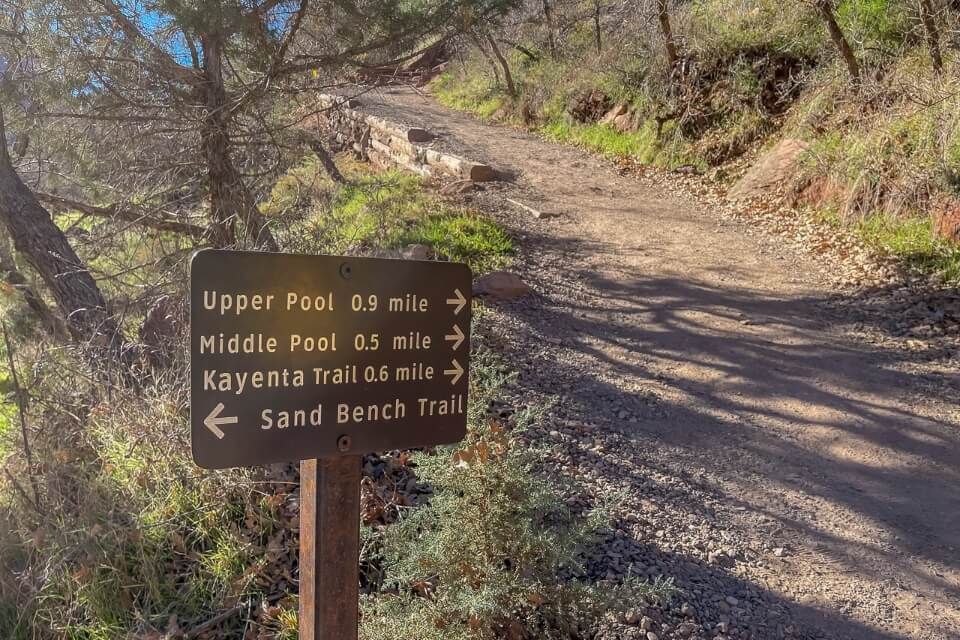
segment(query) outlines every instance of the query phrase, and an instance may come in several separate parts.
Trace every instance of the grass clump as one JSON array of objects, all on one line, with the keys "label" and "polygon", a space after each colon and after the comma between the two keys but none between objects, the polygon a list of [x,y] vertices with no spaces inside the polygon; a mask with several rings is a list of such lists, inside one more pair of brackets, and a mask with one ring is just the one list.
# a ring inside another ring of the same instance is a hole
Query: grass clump
[{"label": "grass clump", "polygon": [[[526,102],[542,102],[542,110],[531,125],[545,138],[559,142],[574,144],[611,158],[630,158],[644,163],[673,168],[682,165],[702,165],[682,139],[674,135],[676,128],[668,123],[658,135],[654,120],[644,121],[636,131],[620,131],[608,124],[575,122],[565,113],[566,103],[574,92],[569,85],[559,93],[544,92],[541,81],[545,76],[557,81],[558,69],[557,64],[547,60],[523,66],[520,83],[536,96]],[[439,102],[449,107],[469,112],[482,119],[501,118],[521,123],[522,117],[515,112],[516,104],[498,92],[496,85],[471,75],[463,76],[445,72],[433,83],[432,89]],[[608,74],[594,76],[595,81],[610,87],[621,87],[620,93],[626,100],[629,94]]]},{"label": "grass clump", "polygon": [[448,204],[429,191],[420,177],[399,170],[373,171],[366,165],[343,158],[339,164],[347,180],[345,185],[336,185],[325,176],[315,158],[310,156],[279,180],[268,210],[280,220],[290,219],[289,228],[284,234],[293,250],[306,253],[363,254],[377,253],[415,243],[428,245],[440,259],[468,263],[475,272],[482,272],[504,266],[513,250],[512,242],[508,235],[491,220],[468,209]]},{"label": "grass clump", "polygon": [[[17,601],[18,617],[0,616],[0,637],[60,637],[81,640],[104,640],[169,630],[173,619],[187,629],[237,604],[260,602],[269,596],[277,565],[269,559],[269,539],[287,525],[271,510],[250,498],[257,473],[249,469],[206,475],[193,466],[184,435],[189,431],[179,403],[186,398],[185,380],[177,380],[146,392],[146,397],[116,392],[112,401],[102,401],[83,411],[83,403],[62,406],[67,414],[45,413],[46,428],[32,431],[33,469],[7,461],[6,468],[30,496],[36,486],[36,502],[8,499],[0,509],[0,518],[6,525],[0,545],[0,561],[6,570],[0,580],[0,600],[8,606]],[[64,378],[33,381],[52,393],[51,385],[70,384],[77,391],[89,393],[93,389],[77,389],[76,379],[68,373]],[[83,365],[60,359],[59,366],[71,373]],[[240,619],[223,627],[240,634]],[[20,495],[3,486],[4,496]],[[273,522],[272,526],[250,526],[263,521]]]},{"label": "grass clump", "polygon": [[433,93],[441,103],[456,109],[471,113],[482,119],[490,119],[507,105],[507,98],[494,83],[488,81],[484,76],[479,74],[462,76],[444,72],[432,85]]},{"label": "grass clump", "polygon": [[784,3],[779,0],[755,0],[746,4],[741,0],[710,0],[691,4],[688,13],[679,15],[678,19],[689,33],[695,34],[689,41],[689,45],[699,58],[728,57],[742,51],[755,50],[775,51],[799,57],[815,57],[821,52],[826,40],[826,35],[815,13],[800,4]]},{"label": "grass clump", "polygon": [[366,640],[392,640],[398,637],[413,637],[419,640],[481,640],[507,637],[576,638],[604,613],[636,605],[637,601],[670,597],[673,588],[666,582],[649,583],[634,578],[604,587],[586,580],[578,558],[609,518],[601,508],[584,516],[572,513],[559,495],[556,477],[547,477],[537,465],[536,456],[522,440],[522,432],[538,415],[524,411],[511,425],[485,416],[484,410],[506,377],[481,353],[473,364],[469,434],[461,444],[414,456],[418,477],[434,489],[429,504],[416,508],[381,534],[378,551],[385,571],[379,591],[364,598],[362,634]]},{"label": "grass clump", "polygon": [[921,272],[938,274],[945,282],[960,283],[960,247],[937,238],[933,233],[932,224],[929,218],[898,218],[887,215],[878,214],[864,218],[858,222],[856,229],[859,235],[870,245],[884,253],[895,256],[910,268]]},{"label": "grass clump", "polygon": [[152,380],[137,392],[113,388],[108,398],[85,372],[86,363],[61,352],[36,353],[35,375],[24,380],[34,398],[58,398],[58,405],[35,405],[28,414],[33,465],[28,465],[20,448],[5,458],[0,498],[0,638],[94,640],[165,637],[194,629],[225,611],[234,612],[215,626],[216,637],[242,637],[245,629],[269,630],[278,624],[270,612],[291,589],[296,547],[292,477],[256,468],[209,473],[199,469],[192,462],[188,442],[186,367],[179,361],[164,378]]},{"label": "grass clump", "polygon": [[647,164],[669,168],[689,165],[701,168],[705,166],[704,160],[694,155],[689,148],[678,138],[669,134],[674,128],[670,126],[664,127],[664,132],[658,137],[655,123],[647,120],[636,132],[621,132],[609,125],[596,123],[588,124],[579,124],[564,120],[557,120],[545,124],[541,130],[547,138],[560,142],[572,143],[610,158],[628,158]]},{"label": "grass clump", "polygon": [[399,237],[397,244],[402,245],[414,243],[429,245],[439,255],[451,261],[468,263],[475,272],[484,272],[503,267],[508,263],[513,250],[512,240],[500,227],[487,218],[466,212],[450,215],[438,214],[425,216],[416,221],[413,226]]}]

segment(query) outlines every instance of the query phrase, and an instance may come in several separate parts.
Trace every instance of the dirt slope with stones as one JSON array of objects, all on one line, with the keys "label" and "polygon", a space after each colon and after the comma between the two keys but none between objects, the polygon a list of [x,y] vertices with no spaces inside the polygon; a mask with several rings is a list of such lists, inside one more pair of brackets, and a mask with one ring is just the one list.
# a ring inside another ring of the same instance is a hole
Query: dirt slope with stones
[{"label": "dirt slope with stones", "polygon": [[[520,375],[513,389],[517,402],[551,406],[543,429],[532,438],[546,449],[546,467],[582,480],[586,501],[615,496],[619,517],[616,534],[596,549],[589,565],[599,578],[627,573],[674,576],[685,593],[665,610],[639,608],[624,620],[611,621],[599,638],[752,638],[955,639],[960,637],[960,425],[956,367],[957,291],[902,281],[888,264],[879,264],[850,238],[823,230],[776,206],[732,206],[695,178],[634,171],[511,129],[484,124],[408,90],[392,89],[363,96],[364,109],[431,129],[445,148],[493,165],[505,178],[467,197],[500,219],[517,236],[521,254],[515,269],[534,291],[512,302],[489,300],[495,319],[484,338],[505,353]],[[548,215],[537,219],[521,204]]]}]

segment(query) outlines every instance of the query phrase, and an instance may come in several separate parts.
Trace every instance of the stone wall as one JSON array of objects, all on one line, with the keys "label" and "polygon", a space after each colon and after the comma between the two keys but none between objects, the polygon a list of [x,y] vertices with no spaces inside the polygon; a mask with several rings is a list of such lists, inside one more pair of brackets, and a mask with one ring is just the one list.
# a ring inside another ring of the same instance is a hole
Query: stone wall
[{"label": "stone wall", "polygon": [[407,126],[359,111],[357,102],[339,96],[321,95],[318,100],[325,109],[327,123],[338,143],[345,148],[351,148],[363,158],[384,165],[395,165],[423,176],[438,176],[443,175],[458,179],[477,181],[488,181],[497,179],[497,173],[488,165],[434,149],[424,144],[432,141],[436,137],[426,129]]}]

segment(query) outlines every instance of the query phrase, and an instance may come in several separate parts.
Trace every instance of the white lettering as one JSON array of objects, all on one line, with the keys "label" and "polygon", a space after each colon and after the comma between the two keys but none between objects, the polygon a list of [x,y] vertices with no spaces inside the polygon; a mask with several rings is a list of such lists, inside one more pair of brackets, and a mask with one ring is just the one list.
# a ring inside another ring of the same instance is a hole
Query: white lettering
[{"label": "white lettering", "polygon": [[239,316],[243,312],[249,310],[257,311],[270,310],[274,299],[274,295],[252,294],[231,294],[205,290],[203,296],[203,305],[204,309],[217,312],[222,316],[228,313]]},{"label": "white lettering", "polygon": [[245,371],[235,372],[220,371],[213,369],[203,371],[203,387],[205,391],[231,392],[238,396],[249,389],[304,387],[306,383],[305,371],[298,369],[291,370],[287,369],[262,371],[258,370],[250,372]]},{"label": "white lettering", "polygon": [[322,405],[318,404],[316,407],[308,411],[305,409],[298,409],[291,411],[282,410],[264,409],[261,413],[261,430],[270,430],[271,428],[284,429],[290,427],[321,426],[322,422]]},{"label": "white lettering", "polygon": [[333,311],[334,309],[332,292],[325,295],[311,297],[294,292],[288,292],[286,299],[286,310],[317,311]]},{"label": "white lettering", "polygon": [[428,307],[428,300],[415,294],[409,294],[399,297],[391,297],[388,304],[390,312],[426,312]]},{"label": "white lettering", "polygon": [[381,405],[376,404],[352,406],[346,403],[337,404],[337,423],[342,424],[350,422],[359,424],[365,422],[390,421],[404,418],[406,414],[406,404],[398,399]]},{"label": "white lettering", "polygon": [[337,350],[336,343],[336,334],[331,332],[330,336],[304,337],[298,334],[292,334],[290,337],[290,352],[293,353],[300,351],[305,353],[318,352],[332,352]]}]

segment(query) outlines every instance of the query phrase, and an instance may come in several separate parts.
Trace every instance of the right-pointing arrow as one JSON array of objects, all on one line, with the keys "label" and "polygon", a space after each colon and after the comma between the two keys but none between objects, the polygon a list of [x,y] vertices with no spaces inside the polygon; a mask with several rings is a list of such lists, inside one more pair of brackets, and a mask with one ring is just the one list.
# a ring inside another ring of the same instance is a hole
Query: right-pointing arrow
[{"label": "right-pointing arrow", "polygon": [[455,297],[446,299],[446,304],[451,305],[455,305],[454,314],[457,316],[466,304],[467,300],[459,289],[455,287],[454,294]]},{"label": "right-pointing arrow", "polygon": [[203,423],[218,439],[223,439],[226,435],[219,427],[220,425],[233,424],[238,423],[238,417],[234,416],[224,417],[219,417],[225,406],[223,403],[219,403],[204,420]]},{"label": "right-pointing arrow", "polygon": [[448,375],[452,376],[451,383],[453,385],[455,385],[461,377],[464,371],[464,370],[455,358],[451,363],[452,369],[448,369],[444,371],[444,375]]},{"label": "right-pointing arrow", "polygon": [[445,340],[453,342],[452,350],[456,351],[465,339],[465,335],[459,327],[458,325],[454,324],[452,328],[454,333],[449,335],[445,335]]}]

